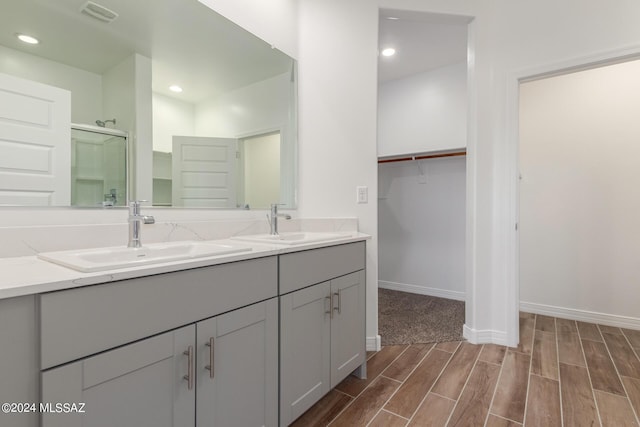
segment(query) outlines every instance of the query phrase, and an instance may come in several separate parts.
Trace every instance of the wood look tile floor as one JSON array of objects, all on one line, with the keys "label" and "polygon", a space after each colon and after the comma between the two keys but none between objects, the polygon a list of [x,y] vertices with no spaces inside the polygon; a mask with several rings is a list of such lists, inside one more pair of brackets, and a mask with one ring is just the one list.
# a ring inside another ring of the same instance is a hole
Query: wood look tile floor
[{"label": "wood look tile floor", "polygon": [[593,324],[527,313],[520,313],[520,332],[521,342],[516,349],[495,345],[474,345],[464,342],[385,346],[381,351],[368,353],[368,378],[362,381],[352,376],[346,379],[292,424],[297,427],[320,426],[382,426],[387,427],[420,426],[563,426],[567,427],[600,426],[640,426],[640,331]]}]

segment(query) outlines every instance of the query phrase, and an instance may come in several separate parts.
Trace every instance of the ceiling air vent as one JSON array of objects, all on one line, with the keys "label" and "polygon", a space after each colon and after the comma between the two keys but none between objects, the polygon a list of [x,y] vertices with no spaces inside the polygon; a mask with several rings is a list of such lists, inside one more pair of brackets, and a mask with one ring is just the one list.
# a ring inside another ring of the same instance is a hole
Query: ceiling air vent
[{"label": "ceiling air vent", "polygon": [[119,15],[115,12],[103,6],[98,4],[91,1],[87,1],[80,9],[81,12],[98,20],[102,22],[109,23],[116,19]]}]

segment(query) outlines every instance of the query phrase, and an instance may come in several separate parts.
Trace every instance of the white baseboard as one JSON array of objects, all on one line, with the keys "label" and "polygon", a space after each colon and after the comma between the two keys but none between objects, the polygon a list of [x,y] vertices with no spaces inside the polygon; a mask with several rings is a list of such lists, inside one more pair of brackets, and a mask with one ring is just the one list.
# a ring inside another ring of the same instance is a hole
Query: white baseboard
[{"label": "white baseboard", "polygon": [[465,301],[465,293],[463,292],[427,287],[415,285],[392,282],[384,281],[378,281],[378,287],[381,288],[418,294],[463,301]]},{"label": "white baseboard", "polygon": [[377,335],[373,337],[367,337],[366,340],[366,351],[380,351],[382,346],[381,345],[381,335]]},{"label": "white baseboard", "polygon": [[561,307],[534,303],[526,302],[520,302],[520,310],[524,312],[539,314],[555,317],[605,325],[640,330],[640,318],[616,315]]},{"label": "white baseboard", "polygon": [[490,330],[476,330],[470,328],[465,324],[463,327],[463,337],[468,341],[473,344],[485,344],[490,343],[500,345],[507,345],[507,338],[505,332]]}]

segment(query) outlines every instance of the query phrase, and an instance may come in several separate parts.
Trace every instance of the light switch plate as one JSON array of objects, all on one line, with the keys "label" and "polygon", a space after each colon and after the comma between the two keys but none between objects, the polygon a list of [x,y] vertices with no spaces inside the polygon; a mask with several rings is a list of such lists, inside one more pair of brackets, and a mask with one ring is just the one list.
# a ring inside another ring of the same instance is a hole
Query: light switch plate
[{"label": "light switch plate", "polygon": [[366,186],[358,186],[356,187],[357,191],[357,203],[360,204],[364,204],[368,203],[368,187]]}]

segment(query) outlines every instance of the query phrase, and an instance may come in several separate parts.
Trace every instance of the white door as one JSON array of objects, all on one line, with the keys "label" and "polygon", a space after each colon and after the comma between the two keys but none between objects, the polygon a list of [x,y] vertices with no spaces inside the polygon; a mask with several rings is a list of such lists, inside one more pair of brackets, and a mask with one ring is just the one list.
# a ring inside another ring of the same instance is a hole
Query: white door
[{"label": "white door", "polygon": [[38,206],[70,204],[70,139],[71,107],[70,91],[0,73],[0,205],[31,205]]},{"label": "white door", "polygon": [[236,207],[236,154],[237,140],[228,138],[174,136],[172,151],[172,206],[199,207]]}]

